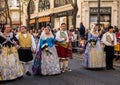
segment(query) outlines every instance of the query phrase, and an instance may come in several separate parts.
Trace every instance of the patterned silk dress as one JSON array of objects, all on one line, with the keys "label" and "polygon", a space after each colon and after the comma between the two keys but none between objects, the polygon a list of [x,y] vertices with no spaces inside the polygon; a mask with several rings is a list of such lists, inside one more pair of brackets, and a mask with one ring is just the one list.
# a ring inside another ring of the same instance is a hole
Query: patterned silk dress
[{"label": "patterned silk dress", "polygon": [[93,39],[97,40],[96,45],[93,47],[91,46],[89,42],[88,43],[86,48],[85,53],[84,66],[88,68],[101,68],[105,67],[105,58],[103,48],[98,38],[98,36],[96,36],[91,33],[89,33],[88,36],[88,41],[91,39]]},{"label": "patterned silk dress", "polygon": [[0,81],[12,80],[22,76],[23,74],[23,69],[22,65],[19,61],[18,54],[17,50],[13,43],[17,41],[16,37],[12,34],[14,33],[10,33],[9,35],[2,37],[4,36],[0,36],[0,46],[1,44],[0,51]]},{"label": "patterned silk dress", "polygon": [[45,40],[41,39],[40,40],[40,46],[41,48],[44,44],[48,44],[48,49],[51,53],[52,54],[48,54],[45,50],[42,50],[41,59],[41,74],[44,75],[50,75],[59,74],[60,73],[59,60],[57,52],[54,44],[56,40],[53,38],[48,38],[46,36],[43,37],[46,37]]}]

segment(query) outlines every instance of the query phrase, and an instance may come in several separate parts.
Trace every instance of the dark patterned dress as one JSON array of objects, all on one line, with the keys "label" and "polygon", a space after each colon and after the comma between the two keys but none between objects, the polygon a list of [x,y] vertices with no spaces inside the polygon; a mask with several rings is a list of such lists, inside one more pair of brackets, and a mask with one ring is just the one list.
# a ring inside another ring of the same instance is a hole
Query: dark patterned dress
[{"label": "dark patterned dress", "polygon": [[0,34],[0,47],[1,45],[0,50],[0,81],[12,80],[22,76],[23,74],[23,69],[22,65],[19,60],[18,55],[17,49],[16,48],[14,44],[13,43],[17,42],[17,40],[15,36],[14,37],[13,33],[9,33],[9,35],[5,36],[2,34],[2,37]]}]

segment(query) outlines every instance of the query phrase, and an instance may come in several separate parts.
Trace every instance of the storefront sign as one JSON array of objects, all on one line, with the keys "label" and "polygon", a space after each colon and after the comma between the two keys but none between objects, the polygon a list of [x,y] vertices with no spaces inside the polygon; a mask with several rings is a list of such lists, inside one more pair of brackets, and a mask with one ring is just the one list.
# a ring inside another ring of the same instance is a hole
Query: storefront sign
[{"label": "storefront sign", "polygon": [[[101,7],[100,10],[100,14],[111,14],[111,7]],[[98,8],[96,7],[91,7],[90,10],[90,14],[97,14],[98,12]]]},{"label": "storefront sign", "polygon": [[33,20],[30,20],[30,24],[31,24],[35,23],[35,19],[31,19]]},{"label": "storefront sign", "polygon": [[57,16],[57,17],[66,16],[67,14],[67,12],[60,12],[62,13],[58,13]]},{"label": "storefront sign", "polygon": [[50,17],[48,16],[49,17],[44,17],[38,18],[38,22],[49,22],[50,21]]}]

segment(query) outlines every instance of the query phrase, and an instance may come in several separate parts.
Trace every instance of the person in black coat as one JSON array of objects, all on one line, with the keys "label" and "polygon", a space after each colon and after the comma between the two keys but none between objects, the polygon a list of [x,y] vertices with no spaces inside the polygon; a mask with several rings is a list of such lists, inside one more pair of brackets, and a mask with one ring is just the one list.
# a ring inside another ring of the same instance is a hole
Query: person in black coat
[{"label": "person in black coat", "polygon": [[85,28],[82,22],[80,24],[80,28],[78,29],[80,33],[80,36],[83,37],[84,37],[85,33]]}]

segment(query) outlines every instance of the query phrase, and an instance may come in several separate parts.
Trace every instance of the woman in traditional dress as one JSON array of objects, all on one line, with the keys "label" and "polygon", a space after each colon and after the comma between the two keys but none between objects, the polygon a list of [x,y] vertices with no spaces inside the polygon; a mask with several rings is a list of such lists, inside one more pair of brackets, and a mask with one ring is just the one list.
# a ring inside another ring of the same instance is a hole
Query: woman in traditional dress
[{"label": "woman in traditional dress", "polygon": [[40,40],[39,40],[36,51],[34,62],[32,68],[33,73],[36,75],[40,75],[41,73],[41,49],[39,43],[40,45]]},{"label": "woman in traditional dress", "polygon": [[[104,51],[100,42],[99,37],[99,33],[97,32],[98,28],[98,26],[96,25],[94,25],[91,31],[88,35],[88,42],[85,52],[85,62],[84,63],[85,67],[90,68],[101,68],[105,67],[105,62]],[[95,44],[92,44],[93,43]]]},{"label": "woman in traditional dress", "polygon": [[17,78],[23,76],[23,69],[22,65],[19,60],[18,55],[17,49],[18,45],[18,41],[15,36],[12,32],[9,31],[11,31],[10,26],[11,25],[5,25],[5,26],[4,28],[0,34],[0,47],[1,45],[0,50],[0,81],[12,80]]},{"label": "woman in traditional dress", "polygon": [[57,52],[54,44],[56,41],[50,29],[51,28],[47,26],[46,29],[45,27],[41,35],[40,40],[40,46],[42,51],[41,58],[41,74],[44,75],[53,75],[61,73],[60,72],[59,61]]},{"label": "woman in traditional dress", "polygon": [[117,55],[116,60],[120,59],[120,28],[116,34],[117,42],[117,46],[116,44],[114,48],[115,52],[116,57]]}]

